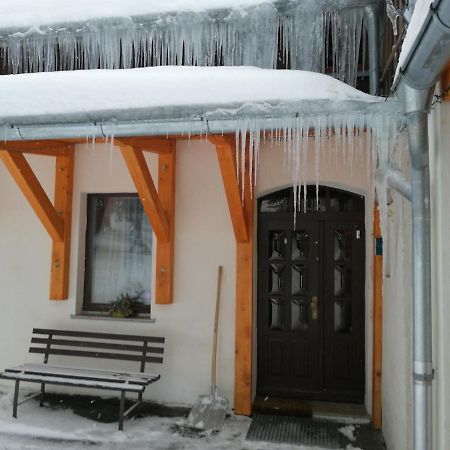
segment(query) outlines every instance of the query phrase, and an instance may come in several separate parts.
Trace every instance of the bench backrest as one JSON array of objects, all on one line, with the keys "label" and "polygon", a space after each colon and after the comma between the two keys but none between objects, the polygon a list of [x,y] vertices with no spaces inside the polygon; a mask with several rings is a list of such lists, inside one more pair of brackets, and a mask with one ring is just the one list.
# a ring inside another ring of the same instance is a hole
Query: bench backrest
[{"label": "bench backrest", "polygon": [[[116,360],[136,361],[140,363],[140,372],[144,372],[145,368],[145,363],[162,363],[163,345],[166,340],[162,337],[142,336],[119,334],[90,332],[66,330],[40,329],[34,328],[31,342],[30,353],[37,353],[44,354],[44,363],[48,362],[49,355],[59,355]],[[32,344],[41,344],[37,346]]]}]

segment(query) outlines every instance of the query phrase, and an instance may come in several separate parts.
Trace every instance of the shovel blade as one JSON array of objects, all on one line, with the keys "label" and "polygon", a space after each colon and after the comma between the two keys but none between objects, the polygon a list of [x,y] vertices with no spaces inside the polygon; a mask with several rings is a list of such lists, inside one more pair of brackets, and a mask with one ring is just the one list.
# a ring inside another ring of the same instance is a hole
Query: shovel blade
[{"label": "shovel blade", "polygon": [[226,398],[215,395],[200,395],[187,418],[187,423],[189,427],[200,430],[218,430],[222,428],[225,418],[226,412],[228,408],[228,402]]}]

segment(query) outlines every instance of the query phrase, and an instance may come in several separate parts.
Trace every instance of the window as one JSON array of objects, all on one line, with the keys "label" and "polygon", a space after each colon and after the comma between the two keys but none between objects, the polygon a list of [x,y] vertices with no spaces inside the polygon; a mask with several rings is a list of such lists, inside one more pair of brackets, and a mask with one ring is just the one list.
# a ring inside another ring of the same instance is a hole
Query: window
[{"label": "window", "polygon": [[129,296],[137,300],[135,311],[139,313],[150,313],[151,270],[152,260],[152,242],[153,236],[151,227],[140,200],[136,194],[89,194],[87,198],[87,218],[84,294],[83,310],[87,312],[106,312],[110,310],[112,302],[121,296]]}]

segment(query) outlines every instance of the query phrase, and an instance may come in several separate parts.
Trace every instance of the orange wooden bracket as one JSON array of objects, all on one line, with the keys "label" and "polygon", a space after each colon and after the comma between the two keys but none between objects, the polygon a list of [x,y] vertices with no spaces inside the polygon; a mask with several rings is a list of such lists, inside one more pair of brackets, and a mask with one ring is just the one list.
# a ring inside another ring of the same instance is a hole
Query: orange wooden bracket
[{"label": "orange wooden bracket", "polygon": [[450,101],[450,93],[447,91],[450,87],[450,61],[449,61],[441,75],[441,85],[443,100],[446,101]]},{"label": "orange wooden bracket", "polygon": [[235,398],[234,405],[235,413],[248,416],[252,414],[252,405],[253,401],[252,388],[253,367],[252,363],[253,343],[253,276],[254,254],[254,199],[250,192],[248,164],[245,175],[244,202],[244,212],[247,229],[248,240],[245,242],[237,242],[236,267],[236,324],[235,365]]},{"label": "orange wooden bracket", "polygon": [[[373,389],[372,412],[372,421],[374,428],[380,429],[382,425],[382,343],[383,299],[382,291],[383,283],[383,256],[375,254],[374,257],[373,282],[373,371]],[[378,207],[374,208],[374,245],[376,245],[376,239],[381,239],[380,214]]]},{"label": "orange wooden bracket", "polygon": [[27,154],[34,154],[42,156],[50,156],[54,157],[59,156],[64,156],[73,149],[73,144],[62,141],[42,140],[40,141],[9,141],[1,143],[1,149],[16,152]]},{"label": "orange wooden bracket", "polygon": [[215,145],[224,186],[232,223],[237,243],[249,241],[249,234],[247,226],[244,208],[242,201],[242,194],[240,190],[237,177],[235,153],[235,143],[233,139],[227,136],[210,136],[208,140]]},{"label": "orange wooden bracket", "polygon": [[121,146],[129,146],[145,151],[160,154],[169,154],[173,153],[174,145],[175,140],[171,139],[154,137],[127,137],[125,138],[120,138],[118,141],[117,138],[114,142]]},{"label": "orange wooden bracket", "polygon": [[169,242],[169,227],[167,218],[143,154],[142,150],[126,145],[119,145],[124,159],[137,190],[143,206],[158,240],[165,242]]},{"label": "orange wooden bracket", "polygon": [[159,170],[158,193],[150,173],[142,150],[126,144],[121,140],[115,143],[119,146],[144,208],[157,238],[156,281],[155,303],[160,304],[169,304],[173,302],[173,278],[174,256],[174,229],[175,207],[175,141],[169,141],[165,143],[171,145],[171,152],[159,154]]},{"label": "orange wooden bracket", "polygon": [[210,136],[209,140],[215,145],[232,222],[236,241],[236,288],[235,353],[235,387],[234,410],[236,414],[245,415],[251,415],[253,398],[252,391],[252,384],[253,368],[252,363],[253,339],[253,269],[254,199],[251,194],[250,190],[249,161],[246,161],[244,179],[244,196],[240,190],[236,173],[235,152],[235,140],[228,136]]},{"label": "orange wooden bracket", "polygon": [[4,150],[0,150],[0,157],[15,181],[20,190],[21,190],[52,239],[56,241],[62,242],[64,238],[64,226],[63,219],[59,216],[41,185],[32,170],[24,156],[20,153]]},{"label": "orange wooden bracket", "polygon": [[175,218],[175,165],[176,161],[175,144],[173,142],[173,148],[171,153],[159,155],[158,184],[158,191],[160,200],[168,222],[169,236],[169,241],[158,241],[157,245],[156,262],[156,283],[155,302],[158,304],[171,304],[173,300],[174,259],[174,240]]},{"label": "orange wooden bracket", "polygon": [[57,214],[63,219],[64,227],[64,232],[63,241],[53,241],[52,250],[50,293],[50,299],[55,300],[63,300],[68,298],[69,292],[70,247],[71,243],[72,202],[73,194],[74,162],[74,148],[68,150],[66,155],[56,157],[55,192],[54,204]]},{"label": "orange wooden bracket", "polygon": [[[63,300],[68,298],[70,251],[71,226],[74,153],[73,147],[65,146],[63,150],[52,147],[49,151],[55,152],[56,158],[55,197],[55,205],[54,207],[22,153],[27,152],[28,146],[22,147],[18,146],[14,149],[8,145],[1,144],[0,158],[3,162],[39,219],[49,234],[53,243],[51,271],[50,300]],[[40,149],[40,145],[30,146],[31,153],[35,153],[32,148]],[[36,151],[36,153],[48,155],[42,146],[43,153]]]}]

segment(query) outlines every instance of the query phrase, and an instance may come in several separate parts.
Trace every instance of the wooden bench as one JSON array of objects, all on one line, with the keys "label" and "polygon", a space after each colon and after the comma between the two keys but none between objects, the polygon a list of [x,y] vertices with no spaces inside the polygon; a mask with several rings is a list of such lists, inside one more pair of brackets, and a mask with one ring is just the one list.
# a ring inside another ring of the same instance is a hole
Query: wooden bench
[{"label": "wooden bench", "polygon": [[[162,363],[163,346],[165,339],[161,337],[139,336],[131,335],[47,329],[34,329],[29,352],[43,354],[44,358],[43,364],[26,364],[6,369],[0,373],[0,378],[15,380],[15,385],[13,405],[13,417],[17,419],[17,406],[40,395],[40,405],[43,405],[45,394],[45,385],[50,384],[120,391],[119,430],[123,430],[123,424],[124,418],[141,405],[143,393],[146,386],[160,379],[160,375],[144,373],[146,363]],[[88,369],[75,367],[53,366],[48,364],[49,355],[60,355],[70,357],[133,361],[140,363],[139,372],[130,372]],[[20,381],[40,383],[41,388],[40,392],[18,402]],[[125,392],[137,393],[138,400],[125,412]]]}]

